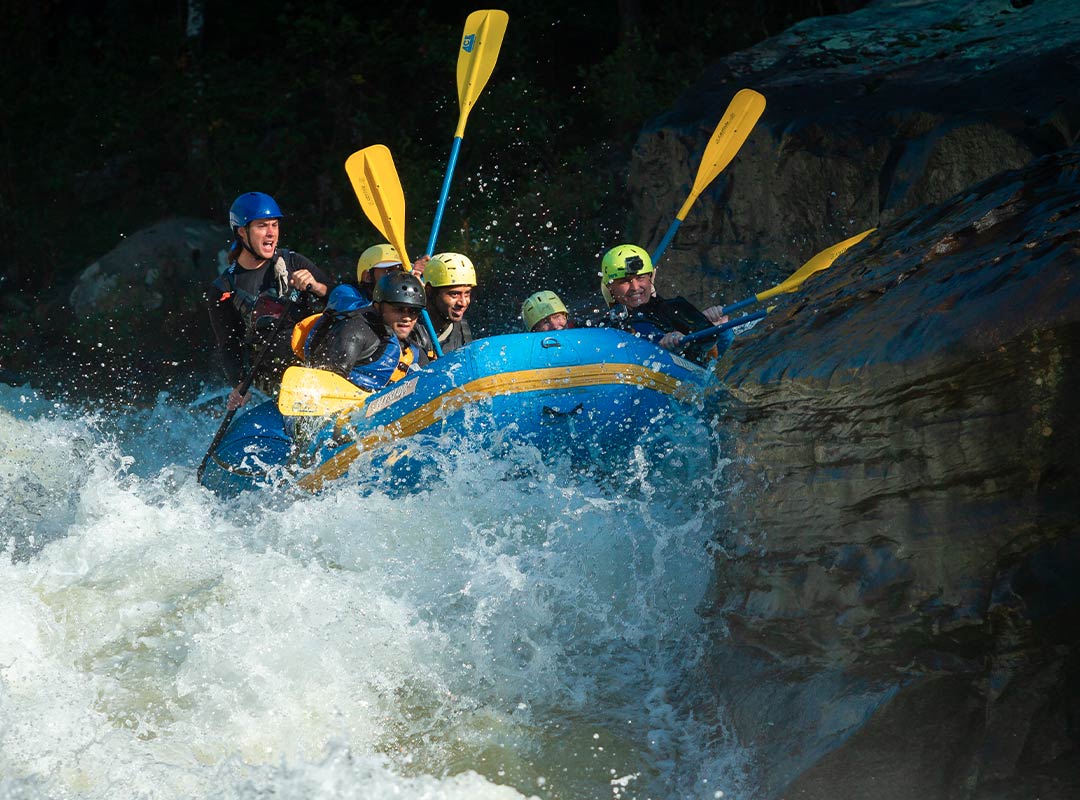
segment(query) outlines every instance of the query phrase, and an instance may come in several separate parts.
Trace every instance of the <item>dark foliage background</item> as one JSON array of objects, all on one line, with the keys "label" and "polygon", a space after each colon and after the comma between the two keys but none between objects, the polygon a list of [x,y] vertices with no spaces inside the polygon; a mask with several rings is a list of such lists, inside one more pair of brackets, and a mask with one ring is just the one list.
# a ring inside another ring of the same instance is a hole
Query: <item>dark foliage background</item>
[{"label": "dark foliage background", "polygon": [[[0,229],[7,249],[2,290],[6,324],[25,324],[42,298],[67,287],[74,275],[129,233],[168,216],[185,215],[223,221],[235,195],[255,188],[275,195],[288,217],[282,241],[347,278],[360,250],[380,238],[363,216],[342,168],[349,153],[376,142],[389,145],[401,176],[408,208],[408,246],[418,256],[426,243],[458,116],[455,71],[461,28],[476,4],[448,2],[350,3],[343,0],[270,0],[256,4],[190,0],[156,3],[120,0],[74,3],[3,1],[5,67],[0,73],[6,124],[0,127]],[[477,262],[490,300],[516,281],[507,298],[544,286],[566,292],[592,290],[597,254],[626,234],[626,175],[633,142],[646,119],[663,111],[709,62],[778,32],[802,17],[857,9],[855,0],[796,0],[736,3],[623,1],[581,5],[512,1],[499,4],[511,17],[498,64],[469,121],[436,249],[462,249]]]}]

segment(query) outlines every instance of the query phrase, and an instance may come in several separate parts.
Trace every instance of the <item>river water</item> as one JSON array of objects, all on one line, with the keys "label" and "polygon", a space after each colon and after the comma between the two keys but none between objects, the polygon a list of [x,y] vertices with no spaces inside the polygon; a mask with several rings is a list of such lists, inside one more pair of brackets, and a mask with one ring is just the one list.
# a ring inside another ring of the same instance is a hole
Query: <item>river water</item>
[{"label": "river water", "polygon": [[707,547],[724,507],[723,459],[709,426],[689,421],[674,427],[664,447],[641,447],[605,471],[543,460],[526,446],[503,446],[494,454],[447,442],[439,481],[408,493],[382,491],[376,478],[347,482],[314,497],[252,492],[226,503],[196,483],[195,470],[220,420],[221,396],[208,394],[189,404],[162,395],[151,408],[102,409],[48,400],[28,388],[0,387],[0,480],[4,554],[0,559],[0,798],[384,798],[745,798],[744,754],[712,724],[723,710],[685,707],[682,680],[703,654],[702,604],[713,564]]}]

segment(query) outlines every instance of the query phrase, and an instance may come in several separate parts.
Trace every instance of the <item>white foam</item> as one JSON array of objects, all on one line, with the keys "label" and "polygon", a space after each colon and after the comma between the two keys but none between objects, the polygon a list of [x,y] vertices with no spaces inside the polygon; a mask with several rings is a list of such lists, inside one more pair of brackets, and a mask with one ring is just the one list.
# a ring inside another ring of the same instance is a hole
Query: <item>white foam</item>
[{"label": "white foam", "polygon": [[[588,478],[567,465],[547,466],[527,447],[484,452],[445,443],[439,484],[401,497],[341,484],[322,495],[295,500],[253,493],[224,504],[193,481],[194,468],[217,425],[163,399],[156,408],[94,420],[0,416],[0,442],[20,443],[33,458],[5,460],[7,472],[39,476],[35,504],[11,510],[12,545],[0,565],[0,797],[385,797],[610,796],[611,787],[669,797],[678,771],[701,771],[708,757],[679,736],[688,714],[669,702],[646,704],[676,683],[699,651],[700,621],[694,611],[707,586],[711,473],[687,485],[686,464],[698,463],[674,447],[660,460],[641,451],[616,473]],[[27,509],[55,521],[50,541],[28,542],[35,522]],[[79,459],[62,445],[80,437],[87,443]],[[678,484],[663,471],[678,458],[684,462]]]}]

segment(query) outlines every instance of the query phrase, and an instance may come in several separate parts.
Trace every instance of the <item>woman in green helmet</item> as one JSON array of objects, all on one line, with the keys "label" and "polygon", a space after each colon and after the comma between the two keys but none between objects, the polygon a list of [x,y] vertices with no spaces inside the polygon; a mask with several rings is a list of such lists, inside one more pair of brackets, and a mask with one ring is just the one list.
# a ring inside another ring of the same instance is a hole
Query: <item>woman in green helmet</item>
[{"label": "woman in green helmet", "polygon": [[530,296],[523,304],[521,314],[525,330],[529,332],[542,332],[565,329],[570,327],[567,309],[557,294],[550,291],[539,291]]}]

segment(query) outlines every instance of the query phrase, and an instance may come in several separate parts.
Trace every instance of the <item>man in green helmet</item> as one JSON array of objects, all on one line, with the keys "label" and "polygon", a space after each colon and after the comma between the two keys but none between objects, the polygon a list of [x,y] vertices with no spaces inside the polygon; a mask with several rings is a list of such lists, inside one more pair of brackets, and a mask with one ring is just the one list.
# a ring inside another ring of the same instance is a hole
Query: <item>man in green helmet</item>
[{"label": "man in green helmet", "polygon": [[473,341],[473,336],[464,316],[471,302],[473,288],[477,285],[475,269],[470,259],[459,253],[446,252],[433,255],[424,268],[423,275],[427,296],[427,309],[443,353],[451,352]]},{"label": "man in green helmet", "polygon": [[[632,332],[649,339],[665,349],[678,350],[679,343],[686,334],[727,322],[721,306],[714,306],[701,311],[683,298],[665,299],[657,295],[653,284],[654,269],[651,258],[643,248],[629,243],[611,248],[604,256],[602,262],[602,291],[611,308],[606,319],[608,324]],[[695,360],[704,361],[723,353],[733,338],[731,331],[725,331],[715,343],[716,355],[712,354],[713,343],[709,342],[689,348],[686,354]]]}]

